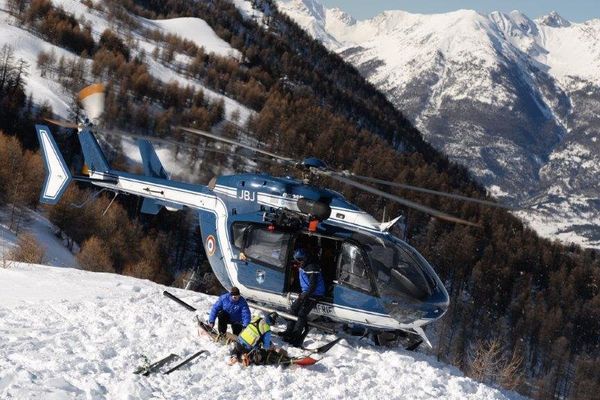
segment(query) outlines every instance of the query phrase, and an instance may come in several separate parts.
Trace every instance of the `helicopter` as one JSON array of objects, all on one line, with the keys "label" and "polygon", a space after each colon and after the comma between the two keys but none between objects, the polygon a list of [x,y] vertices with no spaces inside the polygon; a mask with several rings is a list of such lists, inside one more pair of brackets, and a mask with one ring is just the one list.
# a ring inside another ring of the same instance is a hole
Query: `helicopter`
[{"label": "helicopter", "polygon": [[301,160],[286,157],[212,133],[184,127],[179,129],[214,140],[244,148],[267,157],[275,162],[296,167],[303,171],[305,179],[272,176],[264,173],[245,173],[214,178],[206,185],[194,184],[171,180],[149,140],[138,139],[144,175],[112,170],[94,134],[104,108],[105,88],[103,84],[93,84],[80,91],[79,98],[87,118],[78,124],[47,118],[50,123],[76,129],[85,162],[83,175],[72,175],[47,125],[35,125],[46,168],[46,176],[40,199],[41,203],[56,204],[72,180],[87,182],[115,195],[125,193],[144,197],[140,212],[156,215],[163,207],[172,212],[188,208],[197,211],[204,248],[212,270],[224,288],[238,287],[242,295],[253,304],[272,310],[286,310],[299,294],[300,290],[292,260],[293,250],[301,246],[317,256],[328,291],[315,307],[310,317],[341,324],[347,327],[359,327],[379,337],[403,338],[413,348],[423,342],[432,347],[423,328],[445,315],[449,305],[449,296],[442,282],[426,259],[402,238],[392,233],[394,226],[403,222],[401,216],[387,222],[380,222],[335,191],[313,185],[307,177],[323,176],[424,212],[442,220],[476,226],[470,222],[377,189],[362,182],[383,184],[495,206],[503,206],[493,202],[386,181],[331,169],[322,160],[312,157]]}]

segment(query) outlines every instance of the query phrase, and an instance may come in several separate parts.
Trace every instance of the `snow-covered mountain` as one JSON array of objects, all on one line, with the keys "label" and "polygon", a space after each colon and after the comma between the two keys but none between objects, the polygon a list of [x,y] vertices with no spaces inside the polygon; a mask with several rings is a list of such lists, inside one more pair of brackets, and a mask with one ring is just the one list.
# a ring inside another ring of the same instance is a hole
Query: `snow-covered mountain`
[{"label": "snow-covered mountain", "polygon": [[[279,367],[255,367],[227,366],[228,349],[197,335],[193,314],[161,295],[165,287],[151,282],[114,274],[94,273],[68,268],[56,268],[39,265],[17,264],[7,269],[0,268],[0,399],[161,399],[165,398],[192,399],[204,398],[227,399],[255,398],[322,399],[359,398],[388,399],[523,399],[519,395],[489,387],[463,376],[458,369],[439,363],[431,356],[397,349],[379,348],[353,337],[348,337],[330,351],[322,361],[311,367],[300,369],[283,369]],[[153,360],[173,353],[186,357],[202,349],[210,352],[170,375],[155,374],[147,377],[133,374],[134,369],[143,364],[143,355]],[[216,299],[207,295],[169,288],[174,293],[198,308],[203,319]],[[333,338],[316,333],[310,335],[307,341],[315,345]]]},{"label": "snow-covered mountain", "polygon": [[387,11],[369,20],[358,21],[339,9],[327,9],[315,0],[281,0],[277,5],[310,34],[353,65],[391,100],[421,131],[427,140],[455,160],[469,167],[472,172],[491,192],[508,203],[524,207],[518,213],[544,236],[600,248],[600,139],[600,19],[579,23],[569,22],[556,13],[534,20],[519,12],[482,14],[468,10],[429,15],[413,14],[402,11]]}]

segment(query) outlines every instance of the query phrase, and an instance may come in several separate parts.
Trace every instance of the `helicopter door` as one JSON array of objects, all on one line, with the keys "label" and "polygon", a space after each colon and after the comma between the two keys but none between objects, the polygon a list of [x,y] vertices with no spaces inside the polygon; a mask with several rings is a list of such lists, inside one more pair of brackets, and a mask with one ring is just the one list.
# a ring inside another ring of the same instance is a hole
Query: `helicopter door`
[{"label": "helicopter door", "polygon": [[270,292],[279,293],[283,293],[284,290],[286,267],[291,241],[291,235],[288,233],[271,231],[262,226],[251,226],[246,232],[245,244],[243,250],[244,255],[246,258],[246,263],[240,263],[238,267],[238,280],[245,286]]}]

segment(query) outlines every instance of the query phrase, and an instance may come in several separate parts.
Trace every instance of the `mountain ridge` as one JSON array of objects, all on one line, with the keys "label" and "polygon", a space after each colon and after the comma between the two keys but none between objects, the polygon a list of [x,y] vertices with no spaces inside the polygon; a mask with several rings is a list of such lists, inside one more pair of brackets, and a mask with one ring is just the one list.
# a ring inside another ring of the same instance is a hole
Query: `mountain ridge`
[{"label": "mountain ridge", "polygon": [[[518,10],[509,13],[495,12],[484,15],[469,9],[437,14],[414,14],[403,11],[386,11],[368,20],[357,21],[339,9],[324,9],[324,18],[318,19],[307,11],[319,7],[316,0],[278,1],[279,8],[303,27],[310,25],[309,33],[354,66],[418,127],[428,142],[454,160],[468,167],[473,175],[501,200],[528,210],[517,213],[544,236],[600,248],[600,227],[589,229],[588,224],[600,226],[600,210],[593,200],[600,187],[596,177],[600,172],[599,144],[600,124],[593,116],[600,113],[600,48],[594,38],[600,36],[600,18],[573,24],[554,12],[533,20]],[[550,231],[544,225],[554,226]],[[585,224],[583,231],[577,227]]]}]

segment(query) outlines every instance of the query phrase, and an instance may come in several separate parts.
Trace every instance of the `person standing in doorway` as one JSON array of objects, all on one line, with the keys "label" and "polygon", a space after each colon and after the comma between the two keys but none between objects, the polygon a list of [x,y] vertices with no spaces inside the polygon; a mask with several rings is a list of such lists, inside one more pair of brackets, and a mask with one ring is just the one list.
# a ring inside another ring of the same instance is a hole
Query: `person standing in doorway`
[{"label": "person standing in doorway", "polygon": [[318,302],[325,294],[325,284],[319,264],[310,257],[304,248],[297,248],[294,252],[293,258],[299,272],[298,274],[301,292],[297,299],[291,305],[291,314],[297,317],[297,321],[288,321],[286,329],[282,334],[283,340],[295,347],[302,347],[304,339],[308,333],[309,329],[307,325],[308,321],[308,315]]}]

